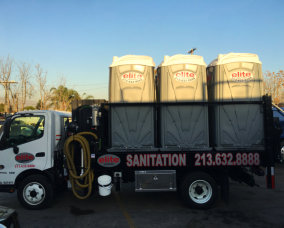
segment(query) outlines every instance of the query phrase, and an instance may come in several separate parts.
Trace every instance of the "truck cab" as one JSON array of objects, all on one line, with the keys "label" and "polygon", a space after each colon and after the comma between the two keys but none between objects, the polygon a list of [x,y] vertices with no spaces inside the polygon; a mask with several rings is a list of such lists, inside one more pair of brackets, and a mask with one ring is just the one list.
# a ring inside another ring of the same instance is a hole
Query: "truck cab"
[{"label": "truck cab", "polygon": [[17,188],[19,200],[28,207],[38,208],[47,203],[48,198],[52,197],[52,182],[59,178],[64,176],[58,173],[59,169],[55,166],[63,167],[63,146],[65,134],[65,124],[71,115],[67,113],[63,113],[55,111],[26,111],[17,113],[6,119],[5,123],[0,133],[0,191],[14,192]]}]

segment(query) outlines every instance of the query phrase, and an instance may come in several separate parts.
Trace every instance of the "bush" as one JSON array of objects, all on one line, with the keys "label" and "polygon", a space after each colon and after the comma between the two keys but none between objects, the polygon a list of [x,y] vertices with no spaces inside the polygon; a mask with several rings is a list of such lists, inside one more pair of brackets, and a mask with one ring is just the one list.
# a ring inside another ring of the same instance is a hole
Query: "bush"
[{"label": "bush", "polygon": [[31,106],[28,106],[24,107],[24,110],[35,110],[35,107]]}]

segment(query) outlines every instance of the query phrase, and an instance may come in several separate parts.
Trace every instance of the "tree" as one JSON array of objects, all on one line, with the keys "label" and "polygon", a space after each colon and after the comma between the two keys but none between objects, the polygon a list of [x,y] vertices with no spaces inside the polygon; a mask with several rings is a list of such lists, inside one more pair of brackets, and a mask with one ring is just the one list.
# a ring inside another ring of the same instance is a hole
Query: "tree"
[{"label": "tree", "polygon": [[41,109],[41,100],[38,100],[38,101],[35,107],[38,111],[39,110]]},{"label": "tree", "polygon": [[0,84],[2,84],[4,88],[5,92],[5,112],[9,112],[10,110],[10,99],[9,95],[10,89],[10,85],[11,83],[15,83],[14,81],[10,81],[12,72],[13,64],[14,62],[9,56],[5,59],[0,59]]},{"label": "tree", "polygon": [[0,103],[0,113],[5,111],[5,105],[2,103]]},{"label": "tree", "polygon": [[77,99],[78,100],[80,99],[80,95],[79,94],[76,90],[72,89],[69,89],[63,85],[59,85],[58,88],[53,87],[50,91],[51,93],[51,99],[52,105],[56,110],[60,110],[64,111],[71,110],[71,105],[70,105],[72,101]]},{"label": "tree", "polygon": [[43,72],[43,70],[38,63],[35,67],[36,69],[36,78],[39,86],[40,98],[40,109],[47,109],[47,102],[49,101],[50,95],[49,90],[47,88],[46,78],[47,72]]},{"label": "tree", "polygon": [[94,97],[94,96],[86,94],[87,93],[83,93],[81,97],[81,99],[87,99],[85,100],[89,99],[93,99]]},{"label": "tree", "polygon": [[31,97],[32,93],[32,85],[30,81],[31,77],[31,68],[29,64],[23,63],[19,65],[18,64],[19,78],[19,91],[21,107],[21,110],[24,110],[24,107],[26,103],[27,96],[30,97]]},{"label": "tree", "polygon": [[281,101],[281,93],[283,92],[284,88],[284,71],[282,70],[281,69],[278,73],[267,71],[264,75],[264,87],[265,93],[271,95],[272,99],[272,100],[275,104],[279,104]]},{"label": "tree", "polygon": [[12,112],[18,112],[19,110],[18,111],[19,98],[18,93],[19,95],[19,87],[17,86],[13,86],[9,88],[9,91],[11,95],[12,100],[11,104],[12,102]]}]

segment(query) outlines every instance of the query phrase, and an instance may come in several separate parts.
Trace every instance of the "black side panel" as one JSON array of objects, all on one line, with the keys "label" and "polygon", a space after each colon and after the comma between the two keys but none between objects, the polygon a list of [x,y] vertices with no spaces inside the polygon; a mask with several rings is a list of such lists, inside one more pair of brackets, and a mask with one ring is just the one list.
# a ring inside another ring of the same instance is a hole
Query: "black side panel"
[{"label": "black side panel", "polygon": [[82,106],[72,111],[72,121],[76,123],[77,123],[78,127],[78,131],[86,131],[91,129],[92,125],[92,107],[90,106]]}]

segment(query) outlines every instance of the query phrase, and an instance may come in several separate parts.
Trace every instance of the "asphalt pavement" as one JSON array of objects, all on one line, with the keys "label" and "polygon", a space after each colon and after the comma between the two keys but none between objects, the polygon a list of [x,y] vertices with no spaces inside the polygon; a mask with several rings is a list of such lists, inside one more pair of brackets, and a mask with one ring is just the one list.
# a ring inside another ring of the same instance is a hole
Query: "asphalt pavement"
[{"label": "asphalt pavement", "polygon": [[148,228],[165,227],[173,228],[188,227],[192,228],[201,227],[284,227],[284,165],[278,165],[275,170],[276,174],[276,190],[266,189],[264,177],[257,177],[256,180],[260,187],[250,187],[244,184],[235,182],[231,182],[230,189],[230,200],[227,204],[219,198],[214,208],[206,210],[198,210],[187,208],[180,200],[177,193],[173,192],[153,193],[134,193],[134,184],[126,184],[122,186],[121,192],[113,192],[111,196],[107,197],[100,197],[96,194],[90,198],[82,201],[75,198],[70,191],[65,192],[57,195],[51,207],[47,209],[35,211],[23,208],[18,202],[16,194],[0,193],[0,205],[14,208],[18,213],[21,227],[61,227],[94,227],[98,228],[105,227],[115,227],[120,228],[127,227]]}]

